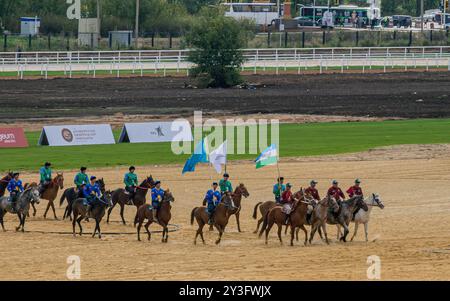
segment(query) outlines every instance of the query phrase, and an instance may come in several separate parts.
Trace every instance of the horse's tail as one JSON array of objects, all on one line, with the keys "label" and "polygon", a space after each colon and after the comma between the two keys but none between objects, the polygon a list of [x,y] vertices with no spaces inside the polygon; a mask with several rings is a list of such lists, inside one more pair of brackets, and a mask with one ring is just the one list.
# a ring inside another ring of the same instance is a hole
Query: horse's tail
[{"label": "horse's tail", "polygon": [[265,231],[268,225],[269,215],[269,214],[271,211],[272,210],[267,210],[267,211],[264,216],[263,223],[262,227],[259,234],[259,237],[261,237],[264,231],[264,229]]},{"label": "horse's tail", "polygon": [[263,202],[259,202],[255,205],[254,209],[253,216],[252,214],[253,219],[257,219],[257,211],[258,205],[259,207],[262,203]]},{"label": "horse's tail", "polygon": [[192,226],[194,222],[195,213],[198,208],[199,207],[195,207],[191,212],[191,218],[190,222]]},{"label": "horse's tail", "polygon": [[61,197],[60,200],[59,206],[61,207],[64,202],[64,200],[65,200],[67,196],[66,195],[67,190],[65,191],[64,192]]}]

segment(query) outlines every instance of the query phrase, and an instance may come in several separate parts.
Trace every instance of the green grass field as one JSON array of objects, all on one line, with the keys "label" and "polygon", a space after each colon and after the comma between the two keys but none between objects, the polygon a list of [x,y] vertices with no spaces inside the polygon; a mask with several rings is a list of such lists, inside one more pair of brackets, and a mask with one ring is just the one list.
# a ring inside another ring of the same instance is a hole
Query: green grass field
[{"label": "green grass field", "polygon": [[[420,119],[416,120],[406,120],[375,122],[343,122],[299,124],[280,124],[280,153],[281,157],[309,156],[363,151],[375,147],[402,144],[450,143],[450,119]],[[175,156],[171,151],[171,143],[122,144],[108,145],[60,147],[36,146],[40,132],[26,132],[27,137],[30,144],[30,148],[18,149],[0,149],[0,171],[15,170],[37,170],[44,161],[51,161],[57,170],[80,168],[81,164],[91,167],[109,167],[121,165],[156,165],[161,164],[184,163],[188,155]],[[253,160],[258,154],[230,155],[229,160],[242,159]],[[118,137],[119,131],[113,132]]]}]

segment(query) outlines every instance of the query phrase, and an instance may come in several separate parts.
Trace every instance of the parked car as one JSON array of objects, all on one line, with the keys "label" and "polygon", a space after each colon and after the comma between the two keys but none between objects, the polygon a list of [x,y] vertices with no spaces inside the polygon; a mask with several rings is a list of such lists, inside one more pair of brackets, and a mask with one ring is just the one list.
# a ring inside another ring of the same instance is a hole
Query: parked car
[{"label": "parked car", "polygon": [[395,15],[392,17],[393,21],[393,26],[398,28],[403,27],[408,28],[412,26],[412,18],[411,16],[403,15]]},{"label": "parked car", "polygon": [[294,21],[295,19],[299,27],[313,26],[317,26],[317,21],[316,23],[311,19],[307,17],[296,17],[295,16]]}]

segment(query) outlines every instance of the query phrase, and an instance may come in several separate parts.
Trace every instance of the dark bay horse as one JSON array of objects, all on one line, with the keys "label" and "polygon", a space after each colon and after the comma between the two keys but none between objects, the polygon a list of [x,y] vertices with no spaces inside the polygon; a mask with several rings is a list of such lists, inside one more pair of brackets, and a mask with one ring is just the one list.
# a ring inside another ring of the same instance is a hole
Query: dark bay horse
[{"label": "dark bay horse", "polygon": [[[215,243],[219,245],[226,226],[231,215],[236,209],[232,207],[232,199],[230,193],[223,195],[221,202],[217,206],[213,216],[214,221],[214,225],[219,232],[219,236]],[[208,220],[209,220],[205,205],[200,207],[195,207],[191,212],[191,225],[193,225],[195,219],[198,224],[198,228],[195,235],[194,244],[196,244],[197,238],[200,234],[203,244],[206,244],[203,236],[203,227],[208,224]]]},{"label": "dark bay horse", "polygon": [[[54,200],[56,199],[59,189],[63,189],[64,187],[64,178],[63,173],[57,173],[57,176],[50,182],[45,190],[41,195],[40,197],[41,199],[48,200],[49,202],[44,213],[44,217],[45,219],[50,208],[51,206],[54,216],[55,220],[58,220],[54,204]],[[25,184],[25,188],[32,186],[39,186],[34,182],[29,184]],[[33,210],[33,216],[37,215],[36,214],[36,209],[34,205],[34,202],[31,203]]]},{"label": "dark bay horse", "polygon": [[87,210],[87,206],[84,205],[85,199],[79,198],[74,201],[72,205],[73,219],[72,223],[73,229],[73,236],[76,237],[75,230],[75,225],[77,222],[80,229],[79,235],[82,236],[82,230],[81,221],[86,218],[92,218],[95,220],[96,224],[92,237],[94,237],[97,232],[100,239],[101,237],[100,223],[102,219],[106,212],[106,208],[112,206],[111,195],[111,191],[106,191],[103,195],[101,199],[96,201],[92,207],[89,216]]},{"label": "dark bay horse", "polygon": [[[305,234],[305,240],[304,244],[306,245],[308,236],[307,231],[304,225],[308,224],[307,223],[307,208],[309,204],[306,200],[302,188],[301,190],[292,195],[294,201],[290,215],[289,224],[291,228],[291,245],[292,247],[296,230],[298,228],[303,230]],[[264,220],[263,225],[258,236],[261,237],[265,230],[265,243],[268,244],[268,236],[270,231],[274,224],[277,224],[278,230],[277,234],[281,244],[283,244],[281,234],[283,225],[285,225],[287,215],[282,211],[283,207],[280,205],[276,205],[267,211]]]},{"label": "dark bay horse", "polygon": [[11,179],[13,179],[13,174],[12,172],[8,172],[8,174],[2,178],[0,180],[0,197],[4,196],[7,187]]},{"label": "dark bay horse", "polygon": [[[63,206],[62,205],[67,198],[68,205],[67,205],[63,216],[63,220],[68,217],[72,220],[71,214],[72,212],[72,205],[75,200],[82,197],[79,192],[78,190],[77,192],[75,187],[71,187],[73,188],[68,188],[65,190],[60,198],[60,206]],[[106,190],[104,180],[103,178],[97,180],[101,193],[104,194]]]},{"label": "dark bay horse", "polygon": [[[149,190],[153,188],[155,182],[152,176],[150,175],[136,188],[136,192],[134,198],[132,202],[130,201],[129,194],[125,193],[125,189],[121,188],[115,190],[112,194],[112,203],[113,205],[109,208],[107,216],[107,222],[108,224],[111,212],[118,203],[120,207],[120,214],[122,221],[123,225],[127,224],[124,218],[124,211],[125,205],[135,205],[137,210],[141,206],[146,203],[146,196]],[[135,217],[135,222],[137,219],[137,214]]]},{"label": "dark bay horse", "polygon": [[[171,192],[167,189],[164,193],[164,196],[161,202],[161,205],[157,213],[157,217],[159,225],[163,226],[162,241],[163,243],[167,243],[168,239],[168,225],[170,221],[171,217],[171,203],[175,201],[175,200]],[[151,238],[151,233],[148,228],[154,222],[153,217],[153,213],[150,205],[146,204],[142,204],[139,208],[137,212],[137,220],[135,220],[134,227],[138,223],[137,229],[137,233],[138,241],[141,241],[140,236],[140,230],[144,221],[147,219],[147,222],[144,226],[148,235],[149,242]]]},{"label": "dark bay horse", "polygon": [[356,196],[344,201],[339,201],[339,209],[337,213],[333,214],[332,212],[328,212],[328,216],[326,222],[331,225],[341,225],[344,229],[344,234],[340,237],[340,241],[346,242],[346,239],[349,232],[349,228],[348,227],[353,217],[353,215],[357,210],[361,209],[368,212],[368,207],[364,200],[362,196]]},{"label": "dark bay horse", "polygon": [[252,217],[256,220],[257,219],[257,215],[258,207],[261,214],[261,218],[257,221],[257,227],[255,231],[253,233],[257,234],[261,223],[265,222],[264,221],[264,218],[269,210],[276,206],[277,205],[275,201],[266,201],[264,202],[259,202],[255,205]]},{"label": "dark bay horse", "polygon": [[26,217],[27,217],[31,202],[39,203],[39,191],[36,185],[28,188],[18,195],[16,203],[16,208],[12,208],[10,202],[8,201],[9,197],[0,197],[0,223],[4,232],[5,230],[3,219],[4,215],[8,212],[10,213],[17,214],[19,219],[19,224],[16,228],[16,232],[20,230],[24,233],[24,228]]}]

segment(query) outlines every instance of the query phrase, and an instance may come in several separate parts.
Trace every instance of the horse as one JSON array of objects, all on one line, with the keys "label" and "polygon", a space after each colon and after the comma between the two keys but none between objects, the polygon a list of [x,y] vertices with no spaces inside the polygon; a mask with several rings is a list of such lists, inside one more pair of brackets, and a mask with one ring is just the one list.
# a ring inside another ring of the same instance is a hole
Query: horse
[{"label": "horse", "polygon": [[[214,225],[219,233],[218,239],[216,240],[215,244],[219,244],[223,235],[225,228],[228,223],[229,217],[234,213],[236,209],[232,205],[232,198],[230,193],[226,193],[222,198],[221,202],[217,206],[213,215]],[[196,244],[199,234],[202,240],[203,244],[206,244],[203,235],[203,228],[208,222],[209,218],[205,206],[200,207],[195,207],[191,212],[191,226],[194,222],[194,218],[197,222],[198,226],[194,240],[194,244]]]},{"label": "horse", "polygon": [[[44,213],[44,217],[45,219],[50,208],[51,206],[54,216],[55,220],[58,220],[54,204],[54,200],[56,199],[59,189],[63,190],[64,186],[64,178],[63,173],[57,173],[57,175],[48,185],[40,197],[41,199],[48,200],[49,202]],[[38,187],[37,183],[33,182],[34,183],[28,183],[23,187],[27,188],[31,186],[35,186]],[[33,209],[33,216],[37,215],[36,214],[36,209],[34,205],[35,202],[32,202],[31,205]]]},{"label": "horse", "polygon": [[[71,214],[72,212],[72,204],[76,199],[80,197],[80,193],[79,191],[77,192],[75,187],[71,187],[73,188],[68,188],[65,190],[60,198],[60,208],[66,199],[67,199],[68,205],[67,205],[63,216],[63,220],[68,217],[72,220]],[[106,190],[105,187],[104,179],[102,178],[97,180],[101,193],[104,194]]]},{"label": "horse", "polygon": [[20,230],[24,233],[24,227],[26,218],[30,207],[30,203],[33,201],[39,204],[39,191],[37,187],[31,187],[21,192],[17,197],[16,208],[12,208],[9,201],[9,197],[0,197],[0,221],[3,231],[6,231],[4,225],[3,216],[8,212],[13,214],[17,214],[19,219],[19,224],[16,228],[16,232]]},{"label": "horse", "polygon": [[13,174],[11,171],[7,173],[7,175],[0,179],[0,197],[3,197],[6,191],[6,189],[9,183],[13,178]]},{"label": "horse", "polygon": [[[146,203],[146,195],[149,189],[154,188],[155,182],[152,176],[150,175],[136,188],[136,192],[134,196],[133,200],[130,200],[129,194],[125,193],[125,189],[121,188],[115,190],[112,194],[112,201],[113,205],[109,208],[107,218],[107,222],[108,224],[111,212],[118,202],[120,209],[120,214],[123,224],[126,225],[124,217],[124,209],[125,205],[135,205],[137,210],[141,206]],[[137,214],[135,217],[135,222],[137,219]]]},{"label": "horse", "polygon": [[[289,220],[289,224],[291,228],[291,247],[293,244],[296,228],[302,229],[305,234],[305,240],[304,244],[306,245],[308,236],[307,231],[304,225],[307,224],[306,217],[309,203],[305,199],[303,189],[295,193],[292,197],[294,200]],[[268,236],[270,231],[274,224],[277,224],[278,228],[278,236],[281,244],[283,244],[281,234],[283,225],[286,224],[286,220],[287,216],[283,211],[283,206],[277,205],[267,211],[264,217],[264,221],[258,237],[261,237],[265,230],[265,244],[268,244]]]},{"label": "horse", "polygon": [[[353,236],[352,235],[351,240],[352,242],[357,233],[359,224],[364,224],[365,236],[366,243],[368,240],[368,225],[370,218],[370,214],[372,210],[373,207],[379,207],[380,209],[384,209],[384,205],[383,203],[377,194],[372,193],[369,197],[364,200],[364,201],[368,207],[367,211],[362,210],[358,210],[351,221],[355,223],[355,228]],[[338,235],[342,234],[341,233],[340,229],[340,225],[337,225],[338,229]]]},{"label": "horse", "polygon": [[[157,212],[157,217],[159,225],[163,226],[162,240],[163,244],[168,242],[168,225],[171,218],[171,203],[175,201],[175,200],[171,192],[167,189],[164,193],[164,196],[161,202],[161,205]],[[148,228],[154,222],[153,217],[153,213],[150,205],[146,204],[142,204],[138,209],[137,214],[137,219],[134,224],[135,228],[138,223],[137,229],[137,233],[138,241],[141,241],[140,236],[140,230],[145,219],[149,220],[144,226],[147,232],[148,236],[148,242],[151,238],[151,233]]]},{"label": "horse", "polygon": [[255,205],[252,217],[256,220],[257,218],[257,211],[258,207],[261,214],[261,218],[257,221],[257,225],[256,230],[252,233],[258,233],[259,228],[260,224],[264,222],[264,218],[269,210],[276,206],[277,205],[276,202],[272,201],[267,201],[263,202],[259,202]]},{"label": "horse", "polygon": [[[249,193],[247,189],[243,183],[240,183],[236,188],[234,192],[231,194],[232,200],[232,205],[234,205],[234,209],[230,211],[230,216],[235,214],[237,224],[238,232],[242,232],[240,226],[240,216],[241,204],[242,196],[246,197],[245,198],[249,197]],[[206,204],[206,200],[203,201],[203,206],[207,205]],[[211,224],[210,228],[211,232],[213,230],[213,226]]]},{"label": "horse", "polygon": [[[314,207],[311,217],[311,232],[309,242],[311,245],[315,233],[318,229],[322,229],[324,233],[325,237],[326,243],[329,244],[326,228],[327,219],[329,215],[329,209],[336,214],[339,210],[339,206],[335,199],[329,195],[317,203]],[[321,232],[318,233],[321,234]]]},{"label": "horse", "polygon": [[339,209],[337,213],[333,214],[332,212],[328,212],[327,223],[331,225],[339,225],[344,227],[344,234],[339,238],[339,232],[338,235],[338,239],[341,241],[346,242],[346,239],[349,232],[349,228],[348,227],[352,219],[354,214],[357,210],[362,209],[365,211],[368,211],[368,207],[364,200],[362,196],[355,196],[347,200],[339,202]]},{"label": "horse", "polygon": [[81,221],[86,218],[91,218],[95,219],[96,225],[92,237],[96,237],[95,236],[98,230],[99,239],[101,239],[101,234],[100,223],[106,211],[106,208],[112,206],[112,197],[110,191],[106,191],[103,195],[101,199],[97,199],[97,200],[92,207],[88,216],[87,208],[84,203],[86,199],[79,198],[74,201],[72,205],[73,219],[72,223],[73,229],[73,236],[76,237],[75,230],[75,225],[77,222],[80,229],[79,235],[82,236],[82,230]]}]

